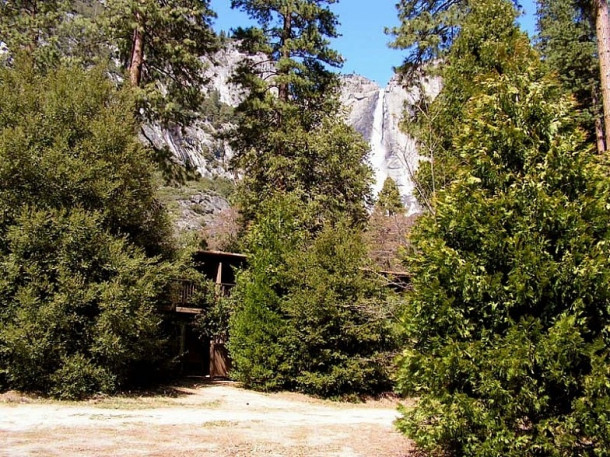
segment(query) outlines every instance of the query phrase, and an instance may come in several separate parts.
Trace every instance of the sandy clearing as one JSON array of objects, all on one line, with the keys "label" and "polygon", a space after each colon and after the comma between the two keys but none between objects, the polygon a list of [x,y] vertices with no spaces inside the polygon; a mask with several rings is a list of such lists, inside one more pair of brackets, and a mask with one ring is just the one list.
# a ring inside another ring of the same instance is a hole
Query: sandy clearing
[{"label": "sandy clearing", "polygon": [[362,456],[399,457],[410,455],[411,443],[394,430],[393,422],[398,416],[395,402],[388,400],[363,404],[349,404],[324,401],[297,394],[260,394],[225,384],[206,385],[176,388],[177,397],[115,397],[91,402],[69,403],[58,402],[0,403],[0,456],[101,456],[125,455],[162,457],[175,456],[255,457],[262,456],[355,457]]}]

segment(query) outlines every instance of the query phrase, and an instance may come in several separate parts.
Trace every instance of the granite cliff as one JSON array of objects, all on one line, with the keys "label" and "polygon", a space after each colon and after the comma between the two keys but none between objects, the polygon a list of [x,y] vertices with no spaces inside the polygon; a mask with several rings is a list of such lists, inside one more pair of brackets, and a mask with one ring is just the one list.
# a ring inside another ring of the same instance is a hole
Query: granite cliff
[{"label": "granite cliff", "polygon": [[[366,78],[358,75],[344,75],[341,97],[348,123],[361,133],[371,146],[370,162],[375,172],[374,192],[378,193],[387,175],[397,182],[405,206],[410,215],[420,210],[415,198],[412,176],[420,159],[417,153],[415,142],[401,131],[400,126],[403,110],[413,106],[418,92],[404,88],[397,77],[393,78],[385,88]],[[230,177],[228,162],[231,156],[231,149],[225,141],[218,139],[218,135],[230,125],[218,113],[236,106],[244,95],[239,88],[230,83],[230,77],[243,56],[234,47],[230,45],[215,57],[216,65],[210,65],[207,71],[211,82],[207,90],[211,96],[210,117],[186,129],[176,128],[172,129],[162,128],[156,124],[144,127],[143,135],[158,147],[166,147],[176,161],[194,167],[201,175],[209,177],[217,176]],[[429,94],[436,95],[440,89],[440,82],[436,80],[425,81],[424,87]]]}]

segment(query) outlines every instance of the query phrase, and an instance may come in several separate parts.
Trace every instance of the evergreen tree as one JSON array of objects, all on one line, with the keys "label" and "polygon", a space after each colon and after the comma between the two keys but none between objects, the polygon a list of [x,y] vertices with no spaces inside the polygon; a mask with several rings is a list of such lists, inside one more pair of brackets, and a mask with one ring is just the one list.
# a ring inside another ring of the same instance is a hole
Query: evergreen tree
[{"label": "evergreen tree", "polygon": [[241,116],[237,129],[230,133],[235,154],[233,165],[244,173],[242,185],[242,211],[247,220],[252,219],[256,203],[271,196],[277,191],[298,193],[304,201],[316,201],[328,217],[337,208],[343,208],[355,220],[363,221],[365,217],[363,201],[368,197],[371,171],[363,162],[368,148],[359,135],[340,120],[338,96],[339,80],[328,68],[341,65],[341,57],[328,46],[328,39],[337,36],[335,16],[326,5],[333,4],[333,0],[299,0],[294,2],[266,1],[233,1],[232,6],[243,10],[260,23],[261,28],[238,29],[235,33],[243,50],[251,55],[238,70],[234,78],[249,94],[236,110]]},{"label": "evergreen tree", "polygon": [[[408,54],[400,70],[404,75],[410,75],[415,71],[421,70],[424,64],[444,59],[460,29],[462,24],[476,1],[468,0],[400,0],[397,6],[401,25],[386,30],[386,32],[396,37],[391,47],[408,50]],[[517,0],[513,3],[518,4]]]},{"label": "evergreen tree", "polygon": [[387,177],[384,182],[382,189],[379,193],[375,207],[385,214],[389,216],[397,214],[405,214],[405,209],[402,203],[400,193],[397,184],[391,177]]},{"label": "evergreen tree", "polygon": [[280,340],[286,333],[289,324],[285,318],[281,308],[282,295],[285,291],[286,275],[285,256],[304,242],[305,233],[299,223],[302,204],[292,196],[283,197],[277,196],[270,200],[263,201],[259,208],[256,222],[247,235],[248,255],[248,269],[238,275],[237,284],[232,295],[235,305],[230,320],[228,346],[233,364],[232,378],[244,382],[244,386],[266,391],[284,388],[290,385],[288,360],[290,348],[282,347]]},{"label": "evergreen tree", "polygon": [[230,135],[235,153],[233,165],[243,173],[240,209],[250,226],[247,244],[250,266],[238,279],[234,314],[231,319],[229,348],[234,361],[234,375],[248,386],[264,390],[287,388],[328,396],[372,391],[387,382],[386,359],[393,338],[382,336],[390,325],[380,311],[386,303],[358,268],[363,265],[364,251],[357,231],[345,226],[358,227],[366,220],[365,203],[370,193],[371,171],[364,161],[369,148],[360,136],[341,119],[338,97],[339,78],[327,68],[340,65],[341,57],[328,47],[328,38],[336,37],[336,17],[328,7],[334,0],[259,1],[233,0],[232,6],[243,10],[260,23],[261,28],[240,29],[235,32],[243,50],[251,55],[238,70],[234,78],[246,91],[247,96],[237,109],[240,116],[237,128]]},{"label": "evergreen tree", "polygon": [[527,38],[515,25],[517,12],[510,3],[506,2],[496,6],[502,11],[486,16],[487,22],[485,26],[468,30],[460,35],[460,39],[448,50],[447,61],[452,64],[442,66],[440,73],[444,84],[440,94],[432,101],[422,98],[421,110],[416,111],[415,115],[405,112],[404,127],[418,140],[418,147],[422,154],[429,157],[430,161],[422,161],[416,176],[418,197],[423,206],[432,210],[435,193],[449,184],[456,177],[456,170],[464,160],[453,147],[453,139],[456,131],[454,122],[464,116],[464,107],[467,102],[479,88],[475,82],[479,76],[494,72],[501,74],[517,71],[536,58]]},{"label": "evergreen tree", "polygon": [[132,87],[138,88],[147,119],[167,123],[187,124],[192,120],[204,97],[202,87],[206,81],[202,57],[207,56],[218,48],[218,42],[210,23],[215,14],[209,9],[209,0],[109,0],[105,2],[104,26],[113,46],[118,46],[118,57],[127,73]]},{"label": "evergreen tree", "polygon": [[379,392],[389,386],[389,369],[397,341],[396,332],[391,319],[393,308],[380,283],[370,278],[364,268],[366,256],[364,245],[358,233],[344,224],[328,225],[315,238],[303,222],[303,215],[311,211],[297,198],[291,194],[275,197],[261,205],[248,239],[250,268],[239,276],[235,296],[235,310],[231,319],[229,347],[234,364],[233,376],[249,387],[264,390],[289,389],[327,397]]},{"label": "evergreen tree", "polygon": [[159,369],[163,356],[163,343],[156,306],[162,298],[173,268],[152,254],[168,253],[169,229],[164,211],[158,205],[153,190],[151,164],[137,139],[131,98],[127,92],[117,92],[101,70],[84,71],[73,67],[61,67],[40,74],[31,62],[17,59],[13,68],[0,68],[0,279],[0,387],[42,391],[60,397],[75,398],[101,391],[111,392]]},{"label": "evergreen tree", "polygon": [[152,178],[152,166],[147,153],[136,138],[137,124],[132,117],[133,99],[126,91],[116,93],[101,70],[84,73],[73,67],[63,67],[47,76],[40,74],[29,61],[21,61],[12,69],[0,69],[0,127],[3,133],[0,142],[0,234],[11,225],[24,206],[52,209],[80,207],[88,211],[99,213],[104,227],[117,236],[128,236],[131,242],[156,255],[167,249],[167,240],[170,232],[167,216],[156,200]]},{"label": "evergreen tree", "polygon": [[12,57],[20,50],[28,53],[34,57],[36,61],[48,63],[57,59],[58,53],[58,30],[66,19],[73,2],[69,0],[17,0],[0,2],[0,36],[7,49],[7,53],[0,57],[3,61]]},{"label": "evergreen tree", "polygon": [[[602,168],[595,161],[572,117],[573,107],[552,78],[547,76],[534,54],[528,65],[501,72],[493,70],[474,79],[478,89],[467,102],[452,145],[462,161],[455,180],[437,195],[435,213],[423,216],[417,223],[414,236],[415,252],[408,262],[413,276],[413,291],[409,293],[404,320],[408,345],[400,361],[399,387],[403,393],[420,397],[415,408],[406,410],[398,426],[433,456],[565,456],[606,455],[610,445],[606,416],[610,406],[609,338],[610,310],[608,239],[610,190]],[[505,0],[484,0],[471,11],[454,46],[471,39],[489,24],[490,19],[504,13]]]},{"label": "evergreen tree", "polygon": [[545,60],[551,68],[558,73],[560,79],[567,89],[576,97],[583,127],[597,143],[598,152],[602,153],[606,149],[604,136],[601,89],[599,81],[599,61],[597,53],[597,45],[594,24],[589,14],[581,9],[574,0],[538,0],[538,46]]}]

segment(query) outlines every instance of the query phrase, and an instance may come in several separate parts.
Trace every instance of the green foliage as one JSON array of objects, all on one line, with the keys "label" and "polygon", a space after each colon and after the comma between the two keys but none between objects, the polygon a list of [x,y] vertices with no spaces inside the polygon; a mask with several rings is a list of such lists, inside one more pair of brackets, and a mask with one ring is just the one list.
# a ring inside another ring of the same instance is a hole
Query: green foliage
[{"label": "green foliage", "polygon": [[66,66],[39,75],[28,61],[15,60],[14,69],[0,68],[0,387],[40,391],[64,398],[78,398],[99,391],[108,392],[144,379],[163,367],[164,347],[156,307],[163,300],[169,279],[175,275],[174,267],[149,254],[170,253],[167,219],[154,194],[148,157],[136,138],[130,96],[114,89],[100,70],[85,71]]},{"label": "green foliage", "polygon": [[[422,69],[422,65],[445,58],[460,30],[466,17],[477,4],[477,0],[400,0],[397,6],[401,26],[386,29],[386,33],[396,36],[390,47],[407,50],[408,54],[400,70],[404,74],[411,75],[415,72]],[[492,32],[491,24],[487,29]]]},{"label": "green foliage", "polygon": [[104,12],[99,22],[109,42],[118,49],[118,58],[126,71],[132,62],[135,29],[142,33],[144,46],[144,59],[142,71],[142,79],[139,85],[139,101],[144,110],[146,120],[151,120],[166,124],[170,123],[187,124],[192,121],[205,97],[201,89],[206,82],[202,57],[207,56],[218,48],[218,42],[211,26],[211,19],[216,15],[209,9],[209,0],[173,0],[169,1],[149,0],[108,0],[105,4]]},{"label": "green foliage", "polygon": [[4,233],[26,205],[49,209],[80,207],[85,210],[99,213],[101,225],[115,235],[128,236],[131,242],[143,247],[150,253],[159,253],[170,248],[167,244],[169,225],[165,213],[155,200],[150,160],[135,136],[137,127],[132,115],[132,101],[126,92],[117,92],[106,79],[102,71],[85,72],[73,67],[63,67],[44,75],[39,74],[28,62],[21,61],[12,69],[0,69],[0,233]]},{"label": "green foliage", "polygon": [[451,45],[453,39],[458,33],[463,18],[467,15],[470,0],[451,0],[447,1],[433,0],[401,0],[397,5],[401,25],[387,30],[386,32],[395,36],[395,40],[390,44],[393,48],[409,50],[409,54],[403,64],[401,71],[408,74],[414,71],[423,64],[444,57]]},{"label": "green foliage", "polygon": [[292,192],[300,196],[304,203],[309,205],[310,211],[315,208],[320,218],[331,221],[342,215],[350,217],[354,222],[362,222],[366,219],[365,203],[369,194],[372,175],[370,168],[364,162],[369,149],[368,145],[349,127],[339,119],[329,117],[315,129],[305,130],[298,125],[298,119],[289,119],[283,122],[282,131],[267,131],[269,142],[262,135],[259,139],[261,145],[244,149],[245,153],[239,155],[238,160],[245,174],[240,186],[246,191],[241,196],[242,213],[248,218],[252,218],[257,209],[256,202],[270,198],[278,191]]},{"label": "green foliage", "polygon": [[0,1],[0,35],[9,52],[0,57],[0,61],[12,58],[17,52],[26,50],[32,54],[35,61],[48,63],[57,59],[58,55],[58,31],[66,20],[66,14],[70,9],[72,1],[66,0],[53,0],[47,1],[35,0]]},{"label": "green foliage", "polygon": [[284,256],[295,249],[302,241],[304,234],[298,222],[299,210],[302,205],[296,199],[276,197],[272,200],[263,202],[260,208],[256,222],[249,235],[248,269],[239,274],[233,294],[235,309],[230,321],[229,330],[230,337],[228,345],[234,367],[232,377],[242,382],[248,387],[264,390],[272,390],[286,387],[290,381],[285,374],[289,369],[286,357],[288,349],[282,347],[279,340],[285,334],[287,325],[283,318],[281,308],[281,298],[285,276]]},{"label": "green foliage", "polygon": [[0,57],[0,62],[9,63],[20,53],[27,53],[39,70],[56,66],[60,62],[85,65],[102,64],[108,65],[110,56],[108,41],[104,36],[98,21],[104,6],[101,2],[89,0],[18,0],[0,2],[0,35],[8,51]]},{"label": "green foliage", "polygon": [[49,393],[64,398],[77,398],[100,391],[110,392],[153,370],[163,357],[163,342],[159,331],[160,319],[154,310],[170,271],[168,266],[156,263],[122,239],[109,234],[103,227],[103,219],[98,215],[81,210],[34,209],[24,207],[3,237],[5,246],[0,255],[0,352],[1,387]]},{"label": "green foliage", "polygon": [[561,81],[569,92],[573,94],[578,102],[578,118],[591,140],[595,139],[595,121],[602,118],[602,110],[601,91],[599,79],[599,60],[597,54],[597,43],[595,27],[595,20],[591,16],[592,11],[580,2],[572,0],[537,0],[538,28],[538,47],[546,62],[552,70],[557,72]]},{"label": "green foliage", "polygon": [[364,270],[366,253],[359,234],[343,224],[326,226],[315,239],[303,225],[301,213],[307,211],[296,196],[277,197],[264,204],[250,234],[249,268],[239,276],[235,296],[235,311],[231,319],[229,347],[234,364],[233,376],[250,387],[262,390],[291,389],[326,397],[377,392],[388,387],[390,359],[396,344],[396,334],[391,322],[391,307],[380,284],[370,278]]},{"label": "green foliage", "polygon": [[229,134],[235,154],[232,166],[243,172],[240,208],[246,220],[253,220],[257,202],[271,198],[275,192],[296,192],[306,204],[312,202],[320,208],[322,218],[330,218],[337,210],[347,212],[353,220],[362,222],[365,217],[363,201],[368,198],[371,171],[363,162],[369,148],[359,135],[340,119],[338,98],[339,78],[327,68],[340,65],[341,57],[328,46],[328,39],[336,37],[337,18],[328,7],[332,0],[300,0],[288,3],[275,0],[262,1],[233,1],[232,6],[243,10],[260,24],[262,28],[238,29],[234,36],[240,39],[242,50],[252,55],[237,70],[234,80],[247,91],[248,95],[236,110],[240,116],[236,130]]},{"label": "green foliage", "polygon": [[288,348],[291,383],[296,390],[326,397],[337,397],[347,394],[373,394],[389,390],[390,368],[398,336],[392,325],[392,307],[381,282],[373,279],[371,273],[365,269],[366,251],[360,234],[344,224],[326,226],[311,244],[303,246],[289,254],[286,259],[287,292],[282,297],[282,310],[289,325],[280,341],[284,348]]},{"label": "green foliage", "polygon": [[[437,195],[434,214],[425,215],[417,222],[412,241],[416,249],[408,264],[413,276],[413,290],[408,296],[404,324],[409,345],[402,354],[398,379],[401,392],[419,397],[416,407],[404,410],[398,427],[414,439],[423,450],[434,456],[604,456],[610,447],[607,411],[610,404],[610,357],[609,218],[610,190],[604,168],[595,163],[573,118],[573,107],[556,82],[546,75],[536,59],[527,66],[503,72],[493,70],[474,79],[478,90],[465,105],[463,116],[453,138],[454,153],[462,160],[455,180]],[[493,0],[484,2],[492,9],[505,2]]]},{"label": "green foliage", "polygon": [[408,131],[417,138],[422,155],[428,156],[431,160],[422,163],[417,175],[419,198],[423,205],[430,208],[436,191],[446,186],[455,178],[457,169],[463,161],[453,147],[456,121],[464,116],[464,107],[468,100],[478,91],[477,78],[491,72],[502,74],[518,71],[537,58],[526,35],[520,30],[515,22],[517,12],[510,2],[497,2],[479,1],[470,6],[468,15],[462,21],[463,30],[454,41],[446,59],[451,65],[444,65],[440,73],[443,80],[443,89],[433,102],[423,97],[421,109],[413,116],[407,115],[404,123]]},{"label": "green foliage", "polygon": [[405,214],[405,209],[403,205],[398,187],[396,183],[391,177],[387,177],[379,194],[375,205],[384,215],[391,216],[397,214]]}]

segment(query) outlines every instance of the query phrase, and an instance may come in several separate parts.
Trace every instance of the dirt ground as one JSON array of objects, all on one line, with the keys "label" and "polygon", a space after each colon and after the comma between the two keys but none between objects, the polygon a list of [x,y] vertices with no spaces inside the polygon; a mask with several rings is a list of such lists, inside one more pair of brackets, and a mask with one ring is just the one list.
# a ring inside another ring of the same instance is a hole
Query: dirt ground
[{"label": "dirt ground", "polygon": [[296,457],[402,457],[411,455],[412,444],[393,429],[393,422],[398,415],[395,400],[370,401],[362,404],[330,402],[290,393],[264,394],[244,390],[230,383],[192,384],[168,388],[165,394],[100,398],[84,402],[59,402],[27,398],[15,393],[0,395],[0,456],[58,456],[62,457],[89,456],[149,456],[160,457],[189,456],[240,457],[279,456]]}]

